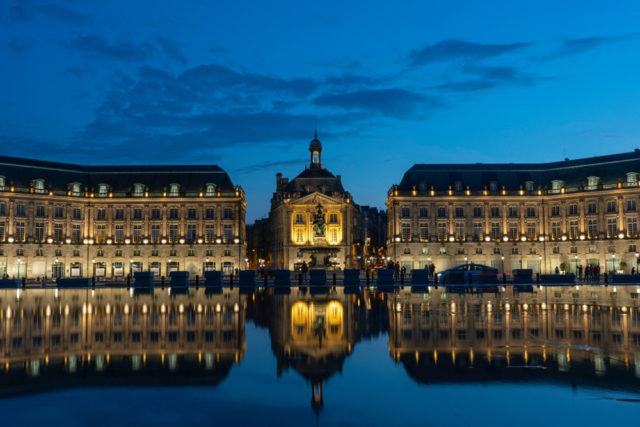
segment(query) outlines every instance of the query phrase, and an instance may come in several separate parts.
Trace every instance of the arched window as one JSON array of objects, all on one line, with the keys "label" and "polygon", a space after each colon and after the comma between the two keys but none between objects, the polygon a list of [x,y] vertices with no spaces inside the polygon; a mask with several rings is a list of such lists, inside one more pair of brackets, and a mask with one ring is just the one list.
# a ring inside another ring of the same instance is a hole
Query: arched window
[{"label": "arched window", "polygon": [[45,191],[44,180],[42,179],[37,179],[33,181],[34,191],[37,193],[44,193]]},{"label": "arched window", "polygon": [[172,197],[178,197],[180,194],[180,185],[176,183],[171,183],[170,186],[169,196]]},{"label": "arched window", "polygon": [[588,185],[588,189],[591,190],[597,189],[600,181],[600,178],[596,176],[589,176],[588,178],[587,176]]},{"label": "arched window", "polygon": [[207,183],[206,186],[205,195],[211,197],[209,196],[214,196],[216,193],[216,185],[212,183]]},{"label": "arched window", "polygon": [[638,182],[638,173],[632,172],[630,172],[626,174],[627,180],[627,184],[630,186],[636,186]]},{"label": "arched window", "polygon": [[144,184],[139,183],[135,183],[133,189],[133,197],[143,197],[144,195],[144,188],[145,188]]},{"label": "arched window", "polygon": [[74,196],[80,196],[81,194],[81,184],[76,182],[70,184],[71,195]]},{"label": "arched window", "polygon": [[106,184],[99,184],[98,187],[98,197],[107,197],[108,195],[108,185]]},{"label": "arched window", "polygon": [[564,181],[560,180],[552,180],[552,186],[551,190],[555,193],[560,192],[564,184]]}]

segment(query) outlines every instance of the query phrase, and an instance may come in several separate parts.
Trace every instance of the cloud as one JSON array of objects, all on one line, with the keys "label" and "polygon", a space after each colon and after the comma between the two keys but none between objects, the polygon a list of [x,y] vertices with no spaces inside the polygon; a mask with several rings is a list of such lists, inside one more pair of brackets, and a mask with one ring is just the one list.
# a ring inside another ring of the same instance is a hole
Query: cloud
[{"label": "cloud", "polygon": [[16,0],[9,10],[9,18],[15,22],[27,22],[32,21],[39,17],[42,17],[57,21],[79,25],[86,24],[89,20],[87,16],[67,7],[55,4],[49,3],[38,5],[31,1],[23,0]]},{"label": "cloud", "polygon": [[19,55],[32,50],[35,46],[35,40],[24,40],[12,39],[6,44],[12,54]]},{"label": "cloud", "polygon": [[346,93],[332,94],[328,94],[317,97],[313,101],[316,105],[326,107],[336,107],[349,110],[374,111],[389,116],[399,118],[406,118],[413,117],[417,115],[422,116],[425,112],[429,112],[442,106],[440,100],[434,97],[428,96],[402,89],[393,88],[391,89],[379,89],[359,90]]},{"label": "cloud", "polygon": [[637,37],[637,34],[628,34],[630,35],[618,36],[597,36],[581,38],[569,39],[564,40],[561,46],[554,51],[547,55],[534,58],[542,61],[553,60],[575,55],[583,53],[597,48],[604,45],[626,40]]},{"label": "cloud", "polygon": [[459,40],[443,40],[431,45],[411,52],[410,57],[410,64],[414,66],[459,59],[473,59],[475,60],[493,57],[520,50],[529,46],[531,44],[522,42],[505,44],[483,44],[470,42]]},{"label": "cloud", "polygon": [[537,79],[530,75],[522,72],[514,67],[502,66],[467,66],[463,67],[462,71],[467,74],[475,78],[465,80],[445,82],[434,87],[434,89],[445,91],[458,92],[472,92],[489,90],[499,86],[532,86],[537,83]]},{"label": "cloud", "polygon": [[298,158],[300,159],[283,160],[271,161],[264,161],[257,163],[244,167],[236,169],[232,172],[236,175],[246,174],[283,167],[304,165],[307,159]]},{"label": "cloud", "polygon": [[111,42],[99,36],[94,35],[78,36],[69,42],[69,46],[73,49],[83,54],[97,58],[125,62],[146,62],[154,58],[167,59],[170,61],[185,65],[187,61],[187,57],[175,42],[165,37],[157,37],[154,42],[142,42],[138,43],[125,41]]}]

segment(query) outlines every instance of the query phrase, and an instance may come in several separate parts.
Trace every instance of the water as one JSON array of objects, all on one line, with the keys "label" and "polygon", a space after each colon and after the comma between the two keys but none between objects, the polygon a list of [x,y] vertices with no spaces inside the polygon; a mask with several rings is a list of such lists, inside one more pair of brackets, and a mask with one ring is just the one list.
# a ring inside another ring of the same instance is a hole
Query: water
[{"label": "water", "polygon": [[273,295],[271,291],[248,296],[227,288],[220,295],[210,295],[200,288],[183,295],[169,295],[167,290],[156,290],[154,295],[136,295],[125,289],[0,291],[0,408],[3,424],[125,425],[210,424],[239,425],[417,425],[550,425],[565,424],[600,425],[635,420],[640,402],[640,312],[635,288],[579,287],[535,289],[533,293],[514,293],[510,287],[495,294],[455,294],[432,288],[430,294],[413,294],[407,289],[382,295],[366,289],[357,295],[345,295],[341,289],[314,297],[293,287],[290,295]]}]

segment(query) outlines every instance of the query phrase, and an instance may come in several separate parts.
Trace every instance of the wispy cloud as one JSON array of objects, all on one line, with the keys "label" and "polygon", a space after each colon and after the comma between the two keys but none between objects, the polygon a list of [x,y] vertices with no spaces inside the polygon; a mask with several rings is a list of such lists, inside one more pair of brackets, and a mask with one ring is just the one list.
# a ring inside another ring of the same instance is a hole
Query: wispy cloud
[{"label": "wispy cloud", "polygon": [[276,168],[292,166],[299,166],[307,161],[307,159],[298,158],[298,159],[285,160],[269,161],[264,161],[247,166],[235,169],[233,173],[237,175],[248,174],[255,172],[260,172],[266,170],[271,170]]},{"label": "wispy cloud", "polygon": [[101,60],[105,59],[124,62],[146,62],[152,59],[167,59],[170,61],[185,65],[187,61],[187,56],[179,47],[175,42],[165,37],[158,37],[152,42],[139,42],[121,41],[111,42],[102,37],[94,35],[86,35],[74,38],[68,44],[70,48],[88,57],[93,57]]},{"label": "wispy cloud", "polygon": [[86,23],[90,20],[87,16],[70,8],[57,4],[50,3],[40,4],[27,0],[16,0],[9,9],[9,18],[14,22],[28,22],[41,17],[66,23],[81,25]]},{"label": "wispy cloud", "polygon": [[531,43],[522,42],[503,44],[487,44],[477,43],[460,40],[443,40],[434,44],[412,51],[410,55],[410,65],[414,66],[459,59],[475,59],[475,60],[494,57],[521,50],[529,46]]},{"label": "wispy cloud", "polygon": [[543,61],[553,60],[576,55],[592,50],[605,45],[631,39],[637,37],[639,34],[628,34],[630,35],[616,36],[596,36],[580,38],[565,39],[560,46],[549,54],[533,58],[535,59]]}]

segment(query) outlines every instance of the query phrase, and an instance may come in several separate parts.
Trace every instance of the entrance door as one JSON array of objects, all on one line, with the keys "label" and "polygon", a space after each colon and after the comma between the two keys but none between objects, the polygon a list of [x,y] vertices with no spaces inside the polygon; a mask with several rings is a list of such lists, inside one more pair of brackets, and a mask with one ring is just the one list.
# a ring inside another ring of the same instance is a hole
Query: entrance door
[{"label": "entrance door", "polygon": [[64,277],[65,267],[64,263],[59,262],[55,262],[52,266],[52,277],[53,279],[62,278]]}]

